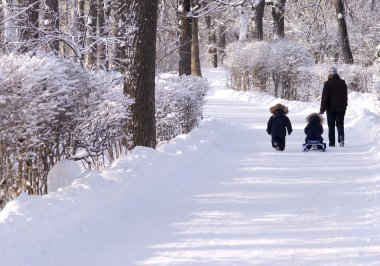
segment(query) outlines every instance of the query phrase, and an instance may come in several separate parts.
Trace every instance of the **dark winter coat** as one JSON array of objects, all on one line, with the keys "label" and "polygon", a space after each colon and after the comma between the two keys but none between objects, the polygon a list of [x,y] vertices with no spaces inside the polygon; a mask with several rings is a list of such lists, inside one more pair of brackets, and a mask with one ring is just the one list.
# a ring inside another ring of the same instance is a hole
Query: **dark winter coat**
[{"label": "dark winter coat", "polygon": [[267,132],[273,137],[285,137],[286,135],[286,129],[290,135],[292,131],[292,126],[290,121],[288,117],[286,115],[288,112],[288,108],[285,106],[281,104],[276,104],[278,105],[272,106],[269,111],[273,114],[270,118],[267,125]]},{"label": "dark winter coat", "polygon": [[346,110],[347,106],[347,86],[344,80],[340,79],[339,75],[335,74],[332,78],[325,82],[324,84],[321,101],[320,113],[324,113],[326,110],[331,111],[341,111]]},{"label": "dark winter coat", "polygon": [[316,113],[311,113],[306,119],[308,124],[307,125],[304,130],[304,131],[306,135],[306,140],[322,140],[323,128],[322,124],[323,122],[323,117],[320,115]]}]

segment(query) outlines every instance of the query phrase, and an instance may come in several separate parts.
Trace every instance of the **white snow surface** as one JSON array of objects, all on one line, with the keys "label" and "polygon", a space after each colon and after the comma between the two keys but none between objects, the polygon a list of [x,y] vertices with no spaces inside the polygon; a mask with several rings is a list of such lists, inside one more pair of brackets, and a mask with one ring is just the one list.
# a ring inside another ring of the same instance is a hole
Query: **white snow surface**
[{"label": "white snow surface", "polygon": [[[23,195],[8,204],[0,213],[0,266],[81,266],[180,265],[264,265],[268,266],[321,265],[380,265],[380,192],[379,121],[372,96],[368,94],[350,93],[346,121],[346,147],[328,148],[326,152],[301,152],[304,139],[305,116],[319,109],[319,102],[307,103],[279,100],[261,93],[239,93],[226,88],[225,72],[220,69],[206,71],[211,88],[207,95],[204,112],[205,118],[198,127],[189,134],[180,136],[156,149],[138,147],[100,173],[93,171],[84,173],[70,185],[44,196]],[[265,130],[270,115],[269,107],[279,102],[288,106],[294,131],[286,140],[285,152],[275,151]],[[77,175],[66,168],[65,175]],[[327,124],[323,137],[327,140]]]}]

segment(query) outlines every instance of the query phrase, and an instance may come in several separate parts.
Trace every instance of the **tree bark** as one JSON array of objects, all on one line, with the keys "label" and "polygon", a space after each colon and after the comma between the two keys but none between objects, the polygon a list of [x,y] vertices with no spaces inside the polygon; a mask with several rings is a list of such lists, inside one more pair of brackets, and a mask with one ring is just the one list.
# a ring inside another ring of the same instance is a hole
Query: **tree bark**
[{"label": "tree bark", "polygon": [[193,19],[192,28],[192,40],[191,59],[191,74],[195,76],[202,76],[201,70],[201,66],[199,54],[199,50],[198,25],[198,19],[196,18]]},{"label": "tree bark", "polygon": [[244,6],[240,6],[239,8],[240,18],[240,28],[239,41],[245,42],[248,41],[248,18],[247,13]]},{"label": "tree bark", "polygon": [[19,34],[18,35],[19,40],[21,44],[20,48],[20,52],[23,53],[27,52],[31,50],[31,45],[33,45],[33,40],[37,40],[39,36],[38,32],[39,2],[38,0],[18,0],[16,5],[19,11],[20,10],[27,8],[27,11],[20,14],[17,18],[18,22],[17,24]]},{"label": "tree bark", "polygon": [[[78,5],[78,0],[70,0],[68,4],[68,9],[71,9],[70,15],[68,19],[68,21],[72,21],[71,25],[67,25],[69,28],[68,32],[70,33],[72,42],[78,46],[78,42],[79,36],[78,38],[79,32],[79,13],[77,9]],[[67,56],[69,57],[73,57],[73,61],[76,62],[80,61],[83,58],[79,57],[74,57],[75,52],[70,49],[71,50],[67,50]]]},{"label": "tree bark", "polygon": [[77,26],[78,34],[77,36],[78,40],[78,44],[81,46],[79,47],[84,47],[84,39],[85,25],[84,8],[85,4],[85,0],[78,0],[77,3]]},{"label": "tree bark", "polygon": [[350,46],[345,17],[345,13],[343,0],[334,0],[334,4],[336,11],[337,18],[339,29],[339,37],[340,45],[342,50],[344,63],[349,64],[353,64],[353,58]]},{"label": "tree bark", "polygon": [[4,24],[3,25],[4,43],[11,43],[15,41],[17,37],[16,27],[15,24],[15,20],[11,18],[15,17],[14,16],[14,11],[15,1],[13,0],[2,0],[3,9],[2,12]]},{"label": "tree bark", "polygon": [[214,26],[211,21],[211,16],[207,15],[205,18],[206,27],[208,32],[208,46],[209,44],[208,53],[209,53],[213,69],[218,67],[218,56],[216,44],[217,40],[215,31]]},{"label": "tree bark", "polygon": [[219,25],[218,30],[218,46],[217,48],[218,58],[221,64],[223,65],[224,58],[226,54],[226,27],[224,23],[222,21]]},{"label": "tree bark", "polygon": [[124,68],[125,63],[124,62],[126,56],[125,54],[125,50],[122,44],[123,43],[123,39],[126,35],[126,17],[125,13],[126,8],[124,0],[116,0],[111,2],[111,15],[112,23],[111,35],[112,41],[111,50],[109,54],[109,68],[112,70],[117,70],[123,73],[125,71]]},{"label": "tree bark", "polygon": [[[58,26],[60,31],[56,34],[59,35],[61,31],[67,34],[70,33],[73,22],[73,20],[71,20],[71,9],[70,5],[72,1],[67,1],[63,3],[60,5],[62,12],[60,12],[59,17],[59,22]],[[58,44],[59,54],[66,58],[74,56],[74,53],[70,46],[66,45],[66,43],[63,43],[59,41]]]},{"label": "tree bark", "polygon": [[98,0],[98,30],[97,34],[100,39],[97,45],[97,68],[100,69],[106,69],[108,68],[107,55],[106,42],[102,40],[106,39],[107,35],[106,26],[106,20],[109,16],[108,11],[110,10],[104,5],[106,4],[104,0]]},{"label": "tree bark", "polygon": [[49,43],[49,45],[53,51],[57,54],[58,54],[59,50],[59,42],[57,38],[59,34],[59,25],[60,19],[58,5],[58,0],[46,0],[45,4],[46,6],[45,14],[45,18],[44,22],[45,30],[50,34],[51,38],[51,43]]},{"label": "tree bark", "polygon": [[255,40],[262,41],[263,39],[263,21],[265,4],[265,0],[259,0],[254,7],[255,28],[254,31],[253,36]]},{"label": "tree bark", "polygon": [[87,26],[86,35],[86,48],[87,52],[86,57],[86,62],[85,64],[88,69],[94,69],[96,66],[96,49],[97,29],[97,0],[90,0],[89,5],[89,13],[86,26]]},{"label": "tree bark", "polygon": [[137,146],[143,146],[155,148],[156,144],[155,111],[155,68],[156,46],[157,24],[158,0],[131,0],[126,2],[126,17],[135,23],[136,29],[133,33],[125,37],[126,49],[125,79],[124,88],[124,93],[129,96],[135,101],[132,107],[132,128],[133,142],[132,147]]},{"label": "tree bark", "polygon": [[77,0],[76,4],[77,4],[76,12],[75,31],[75,40],[81,52],[80,53],[80,62],[83,67],[84,60],[84,56],[83,52],[85,35],[85,21],[84,12],[85,0]]},{"label": "tree bark", "polygon": [[273,28],[273,39],[277,39],[286,37],[285,36],[284,23],[284,16],[285,6],[286,0],[278,0],[280,1],[275,1],[272,5]]},{"label": "tree bark", "polygon": [[192,36],[192,18],[193,17],[189,16],[191,10],[190,9],[191,5],[190,4],[190,0],[179,0],[178,10],[179,20],[179,76],[186,75],[191,75],[191,58]]}]

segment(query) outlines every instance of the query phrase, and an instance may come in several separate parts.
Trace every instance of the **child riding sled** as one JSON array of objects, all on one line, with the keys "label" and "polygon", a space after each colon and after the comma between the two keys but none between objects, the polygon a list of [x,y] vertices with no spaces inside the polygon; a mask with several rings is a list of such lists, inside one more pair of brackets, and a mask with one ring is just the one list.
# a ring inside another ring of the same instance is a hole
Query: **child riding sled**
[{"label": "child riding sled", "polygon": [[322,134],[323,134],[323,116],[317,113],[312,113],[306,117],[307,125],[304,130],[304,131],[306,135],[304,147],[304,150],[316,149],[325,150],[325,146],[326,146],[323,142]]}]

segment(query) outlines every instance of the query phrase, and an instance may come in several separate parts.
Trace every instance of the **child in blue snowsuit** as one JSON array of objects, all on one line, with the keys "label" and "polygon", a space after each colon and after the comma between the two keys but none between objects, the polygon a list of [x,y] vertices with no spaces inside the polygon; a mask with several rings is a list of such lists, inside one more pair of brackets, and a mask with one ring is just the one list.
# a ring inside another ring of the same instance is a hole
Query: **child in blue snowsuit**
[{"label": "child in blue snowsuit", "polygon": [[320,114],[316,113],[312,113],[306,117],[307,125],[304,130],[305,134],[306,134],[305,143],[308,143],[309,140],[317,140],[321,143],[323,143],[323,139],[322,136],[323,132],[323,128],[322,124],[324,119],[323,118]]},{"label": "child in blue snowsuit", "polygon": [[286,131],[287,129],[289,136],[292,131],[292,127],[291,123],[289,119],[286,115],[288,112],[288,108],[281,104],[277,104],[271,107],[270,111],[272,115],[269,120],[267,126],[267,133],[272,136],[271,143],[272,141],[272,147],[279,151],[283,151],[285,148],[285,143]]}]

